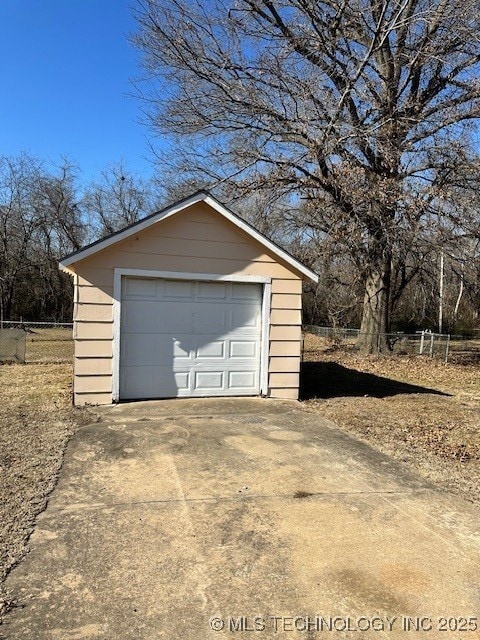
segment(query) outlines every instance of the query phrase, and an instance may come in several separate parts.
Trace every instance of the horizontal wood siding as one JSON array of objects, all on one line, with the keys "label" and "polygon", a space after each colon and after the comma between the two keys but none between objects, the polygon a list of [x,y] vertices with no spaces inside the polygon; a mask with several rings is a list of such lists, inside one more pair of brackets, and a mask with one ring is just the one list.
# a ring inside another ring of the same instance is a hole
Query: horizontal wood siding
[{"label": "horizontal wood siding", "polygon": [[113,322],[113,303],[104,304],[76,303],[74,306],[74,320],[94,322]]},{"label": "horizontal wood siding", "polygon": [[301,342],[301,326],[297,325],[287,326],[275,326],[271,325],[270,332],[270,342],[279,341],[283,342],[286,341],[294,341]]},{"label": "horizontal wood siding", "polygon": [[112,389],[112,375],[98,375],[98,374],[87,376],[77,375],[76,376],[74,390],[75,388],[75,393],[111,393]]},{"label": "horizontal wood siding", "polygon": [[280,309],[284,310],[287,309],[301,309],[302,301],[301,296],[297,294],[273,294],[272,299],[271,308],[275,310]]},{"label": "horizontal wood siding", "polygon": [[298,400],[298,387],[288,387],[286,388],[273,388],[269,390],[269,396],[273,398],[277,398],[294,400]]},{"label": "horizontal wood siding", "polygon": [[291,279],[285,279],[277,277],[272,282],[272,294],[296,294],[301,296],[302,292],[302,282],[299,278]]},{"label": "horizontal wood siding", "polygon": [[298,274],[266,252],[264,247],[243,233],[204,204],[200,203],[166,221],[157,224],[76,264],[75,268],[78,283],[74,313],[75,359],[74,399],[76,404],[103,404],[111,402],[112,379],[113,291],[114,268],[127,268],[161,271],[263,276],[272,278],[271,316],[269,354],[269,395],[289,399],[298,397],[298,375],[300,363],[301,328],[301,303],[302,281]]},{"label": "horizontal wood siding", "polygon": [[299,372],[274,372],[270,374],[270,385],[271,389],[275,389],[298,388],[299,384]]},{"label": "horizontal wood siding", "polygon": [[77,357],[75,360],[75,372],[77,376],[112,375],[112,357]]},{"label": "horizontal wood siding", "polygon": [[270,340],[269,379],[269,396],[288,399],[298,399],[298,394],[301,346],[301,281],[279,280],[273,280],[272,287]]},{"label": "horizontal wood siding", "polygon": [[113,304],[113,287],[103,287],[103,289],[91,285],[89,286],[78,286],[78,303],[93,304]]},{"label": "horizontal wood siding", "polygon": [[79,340],[77,339],[75,343],[75,354],[76,358],[97,358],[112,357],[112,339],[104,340],[100,340],[96,339],[92,340]]},{"label": "horizontal wood siding", "polygon": [[93,405],[100,405],[111,404],[112,400],[112,396],[111,391],[104,393],[74,393],[74,403],[76,406]]},{"label": "horizontal wood siding", "polygon": [[74,325],[74,339],[99,340],[113,340],[113,322],[86,322],[77,320]]},{"label": "horizontal wood siding", "polygon": [[297,340],[295,341],[270,341],[270,355],[272,358],[276,356],[291,357],[289,356],[295,357],[299,360],[301,353],[301,342]]},{"label": "horizontal wood siding", "polygon": [[271,309],[271,322],[272,326],[284,326],[301,325],[301,309]]},{"label": "horizontal wood siding", "polygon": [[293,356],[285,356],[281,355],[283,356],[270,357],[270,361],[269,368],[270,373],[287,372],[298,373],[300,370],[300,358]]},{"label": "horizontal wood siding", "polygon": [[[250,275],[264,275],[266,271],[273,277],[288,278],[289,272],[284,266],[274,262],[261,262],[239,259],[202,258],[194,256],[188,257],[172,255],[160,255],[135,252],[119,251],[115,252],[110,248],[101,253],[112,254],[103,256],[99,255],[85,260],[90,262],[95,260],[91,269],[109,270],[113,278],[113,267],[136,269],[200,273],[211,273],[225,275],[235,274]],[[293,279],[294,274],[289,273]]]}]

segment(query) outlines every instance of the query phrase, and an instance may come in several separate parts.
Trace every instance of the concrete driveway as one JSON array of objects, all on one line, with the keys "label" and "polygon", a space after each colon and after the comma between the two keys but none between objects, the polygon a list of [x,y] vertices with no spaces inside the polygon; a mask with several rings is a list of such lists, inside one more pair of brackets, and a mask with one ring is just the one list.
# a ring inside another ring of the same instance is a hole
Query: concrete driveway
[{"label": "concrete driveway", "polygon": [[404,468],[292,402],[252,399],[148,402],[108,407],[102,411],[102,422],[81,429],[70,443],[60,480],[31,538],[31,552],[9,576],[7,586],[22,606],[13,610],[1,631],[11,640],[66,640],[79,639],[126,640],[189,639],[245,637],[282,638],[412,638],[480,638],[472,618],[480,614],[480,509],[432,488]]}]

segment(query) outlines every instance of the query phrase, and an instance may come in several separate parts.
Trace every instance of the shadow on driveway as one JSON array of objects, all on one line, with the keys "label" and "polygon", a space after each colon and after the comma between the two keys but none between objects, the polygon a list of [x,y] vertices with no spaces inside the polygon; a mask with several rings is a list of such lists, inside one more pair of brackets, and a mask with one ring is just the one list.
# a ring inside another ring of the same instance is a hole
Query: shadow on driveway
[{"label": "shadow on driveway", "polygon": [[437,390],[401,382],[372,374],[350,369],[334,362],[323,362],[302,362],[300,389],[300,400],[307,400],[315,398],[352,397],[362,397],[367,396],[380,398],[404,394],[432,394],[446,396],[450,395]]}]

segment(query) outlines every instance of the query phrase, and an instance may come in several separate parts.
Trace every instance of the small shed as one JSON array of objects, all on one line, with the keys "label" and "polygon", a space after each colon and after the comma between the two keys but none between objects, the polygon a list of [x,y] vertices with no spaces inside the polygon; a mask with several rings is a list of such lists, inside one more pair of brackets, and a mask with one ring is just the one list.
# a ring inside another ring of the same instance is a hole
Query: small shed
[{"label": "small shed", "polygon": [[264,396],[298,399],[301,346],[301,297],[303,280],[317,281],[316,274],[225,207],[208,193],[202,191],[65,257],[59,267],[74,277],[74,404],[106,404],[126,400],[180,397],[229,396]]}]

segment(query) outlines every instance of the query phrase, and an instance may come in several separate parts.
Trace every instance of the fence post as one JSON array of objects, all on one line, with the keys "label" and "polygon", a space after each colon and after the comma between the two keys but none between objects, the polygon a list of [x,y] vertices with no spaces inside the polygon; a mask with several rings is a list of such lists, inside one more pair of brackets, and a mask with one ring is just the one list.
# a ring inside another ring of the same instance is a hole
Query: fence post
[{"label": "fence post", "polygon": [[429,357],[432,358],[433,358],[434,337],[434,333],[433,332],[431,333],[430,344]]},{"label": "fence post", "polygon": [[424,343],[424,339],[425,333],[424,329],[421,334],[420,346],[419,355],[423,355]]},{"label": "fence post", "polygon": [[450,342],[450,334],[448,334],[447,337],[446,347],[445,356],[445,363],[449,362],[448,361],[449,350]]}]

